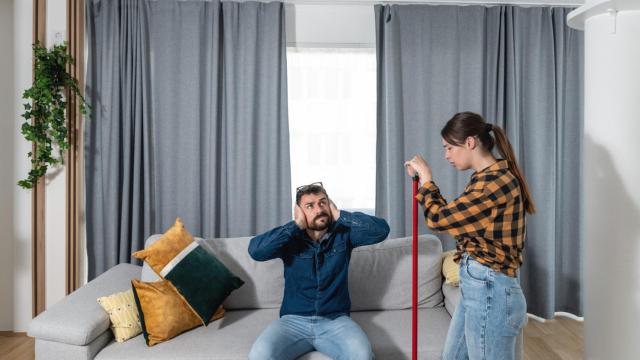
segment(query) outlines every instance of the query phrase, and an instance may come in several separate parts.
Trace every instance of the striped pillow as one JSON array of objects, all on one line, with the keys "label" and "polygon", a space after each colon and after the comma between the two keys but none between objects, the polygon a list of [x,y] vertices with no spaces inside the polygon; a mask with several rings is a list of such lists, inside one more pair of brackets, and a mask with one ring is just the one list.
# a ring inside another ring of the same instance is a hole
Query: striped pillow
[{"label": "striped pillow", "polygon": [[134,296],[132,290],[130,290],[113,294],[112,295],[98,298],[97,301],[100,305],[109,315],[111,323],[111,328],[114,334],[116,342],[123,342],[141,333],[142,331]]},{"label": "striped pillow", "polygon": [[208,323],[214,313],[232,291],[242,286],[244,282],[232,273],[214,256],[205,250],[194,241],[192,236],[184,227],[182,221],[178,218],[173,226],[157,241],[145,249],[131,254],[136,258],[144,260],[158,275],[172,283],[204,325]]}]

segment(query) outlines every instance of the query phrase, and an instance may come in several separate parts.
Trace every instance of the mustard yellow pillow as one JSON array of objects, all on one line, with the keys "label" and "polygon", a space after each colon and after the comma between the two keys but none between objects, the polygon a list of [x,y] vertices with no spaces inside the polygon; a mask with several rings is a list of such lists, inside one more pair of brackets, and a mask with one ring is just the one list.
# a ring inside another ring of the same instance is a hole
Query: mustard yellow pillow
[{"label": "mustard yellow pillow", "polygon": [[186,229],[180,218],[176,218],[174,224],[163,234],[161,238],[145,249],[133,253],[132,256],[145,261],[156,273],[160,275],[164,268],[186,248],[193,245],[193,237]]},{"label": "mustard yellow pillow", "polygon": [[[133,279],[132,284],[133,292],[137,308],[139,312],[143,332],[147,346],[152,346],[170,339],[186,331],[202,325],[202,321],[192,310],[184,300],[177,292],[176,288],[168,280],[162,280],[148,283]],[[224,316],[225,310],[220,306],[210,320],[212,321],[216,320]]]},{"label": "mustard yellow pillow", "polygon": [[111,328],[114,334],[116,342],[123,342],[141,333],[142,331],[138,314],[138,310],[136,306],[134,296],[132,290],[117,293],[107,296],[98,298],[97,301],[100,305],[109,315],[111,323]]},{"label": "mustard yellow pillow", "polygon": [[136,258],[144,260],[162,279],[167,280],[172,284],[188,306],[205,326],[231,292],[244,284],[242,280],[229,271],[214,255],[208,252],[197,243],[185,228],[183,222],[178,218],[173,226],[157,241],[145,249],[131,254]]},{"label": "mustard yellow pillow", "polygon": [[443,253],[443,257],[442,272],[445,278],[445,283],[450,284],[454,286],[458,286],[460,281],[459,276],[460,267],[458,263],[454,262],[453,258],[456,252],[457,251],[454,250]]}]

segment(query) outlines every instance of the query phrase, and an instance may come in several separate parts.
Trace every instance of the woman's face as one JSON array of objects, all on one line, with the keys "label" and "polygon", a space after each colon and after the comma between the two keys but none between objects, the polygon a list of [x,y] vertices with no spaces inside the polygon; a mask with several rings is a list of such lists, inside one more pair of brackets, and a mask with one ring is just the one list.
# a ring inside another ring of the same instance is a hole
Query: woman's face
[{"label": "woman's face", "polygon": [[469,138],[463,145],[457,145],[448,143],[445,139],[442,140],[445,153],[445,159],[454,167],[459,170],[466,170],[471,168],[471,156],[472,152],[469,146]]}]

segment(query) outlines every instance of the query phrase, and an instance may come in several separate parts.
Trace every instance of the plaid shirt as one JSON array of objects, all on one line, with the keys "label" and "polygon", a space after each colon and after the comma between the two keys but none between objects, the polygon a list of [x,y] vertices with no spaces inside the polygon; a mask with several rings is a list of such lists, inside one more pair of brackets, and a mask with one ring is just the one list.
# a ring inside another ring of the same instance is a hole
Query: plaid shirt
[{"label": "plaid shirt", "polygon": [[454,236],[457,240],[456,247],[457,251],[454,260],[458,262],[463,252],[467,252],[475,260],[509,276],[516,277],[516,271],[523,262],[522,254],[525,234],[525,211],[518,180],[509,170],[507,160],[501,160],[479,172],[474,173],[463,194],[452,202],[447,203],[440,193],[439,188],[432,182],[426,183],[420,188],[416,199],[423,205],[426,222],[429,228],[439,232],[444,232]]}]

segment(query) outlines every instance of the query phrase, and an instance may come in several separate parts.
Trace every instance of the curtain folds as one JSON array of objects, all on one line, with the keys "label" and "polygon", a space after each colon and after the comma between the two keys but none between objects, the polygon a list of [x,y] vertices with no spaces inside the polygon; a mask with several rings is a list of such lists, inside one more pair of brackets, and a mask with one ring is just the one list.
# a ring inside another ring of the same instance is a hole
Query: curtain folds
[{"label": "curtain folds", "polygon": [[[567,27],[565,23],[569,8],[499,6],[376,5],[375,9],[378,65],[377,161],[376,214],[389,219],[393,236],[403,236],[411,233],[411,184],[402,167],[403,161],[418,153],[425,155],[432,166],[435,181],[449,201],[459,195],[469,180],[471,172],[459,173],[444,160],[440,130],[454,113],[467,110],[482,113],[489,122],[497,124],[506,130],[528,182],[538,209],[537,213],[527,218],[527,234],[523,266],[519,276],[528,301],[528,312],[550,319],[557,310],[582,315],[581,276],[581,179],[582,127],[583,39],[581,33]],[[447,249],[454,248],[454,239],[440,235]],[[427,227],[421,224],[420,233],[428,232]]]},{"label": "curtain folds", "polygon": [[86,123],[86,208],[87,244],[90,280],[120,262],[134,262],[129,254],[143,247],[144,241],[150,234],[163,232],[180,216],[191,234],[204,237],[229,237],[253,235],[290,219],[291,203],[284,8],[282,3],[159,0],[93,0],[87,2],[87,24],[89,57],[87,75],[87,96],[93,107],[91,119]]}]

